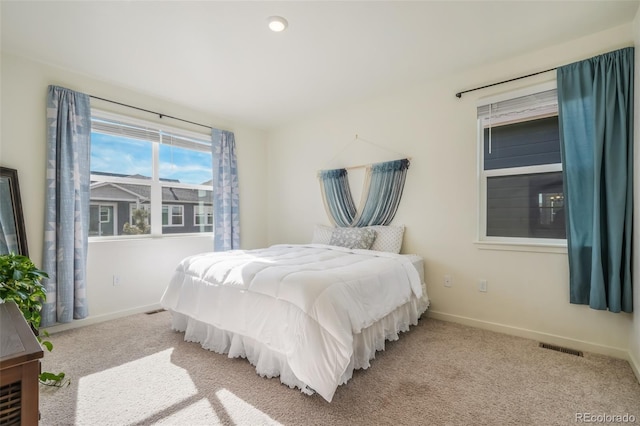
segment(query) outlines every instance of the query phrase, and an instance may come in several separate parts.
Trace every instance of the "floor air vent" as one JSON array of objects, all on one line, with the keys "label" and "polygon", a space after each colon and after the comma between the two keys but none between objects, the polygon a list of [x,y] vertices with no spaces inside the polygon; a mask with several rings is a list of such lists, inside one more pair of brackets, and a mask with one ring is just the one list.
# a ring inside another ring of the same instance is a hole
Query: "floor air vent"
[{"label": "floor air vent", "polygon": [[163,312],[166,310],[164,309],[157,309],[155,310],[154,310],[146,312],[147,315],[150,315],[158,313]]},{"label": "floor air vent", "polygon": [[583,352],[577,350],[566,348],[560,346],[544,343],[539,343],[539,347],[556,351],[573,355],[581,357],[583,357]]}]

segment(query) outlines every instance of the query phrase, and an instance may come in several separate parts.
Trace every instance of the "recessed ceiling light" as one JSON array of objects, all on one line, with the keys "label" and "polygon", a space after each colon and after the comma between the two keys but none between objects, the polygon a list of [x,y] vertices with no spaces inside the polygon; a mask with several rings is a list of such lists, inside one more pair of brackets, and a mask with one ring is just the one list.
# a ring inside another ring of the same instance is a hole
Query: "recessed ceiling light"
[{"label": "recessed ceiling light", "polygon": [[284,31],[287,27],[288,23],[286,19],[282,17],[278,16],[271,16],[266,20],[268,20],[268,24],[270,29],[275,32],[279,32]]}]

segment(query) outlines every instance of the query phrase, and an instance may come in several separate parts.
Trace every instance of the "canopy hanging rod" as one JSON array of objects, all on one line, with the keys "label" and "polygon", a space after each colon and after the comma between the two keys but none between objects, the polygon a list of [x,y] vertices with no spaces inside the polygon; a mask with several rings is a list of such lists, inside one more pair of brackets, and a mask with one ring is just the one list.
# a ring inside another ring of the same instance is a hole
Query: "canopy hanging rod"
[{"label": "canopy hanging rod", "polygon": [[506,83],[526,78],[556,70],[558,68],[556,67],[541,71],[540,71],[523,76],[518,77],[498,82],[462,91],[455,94],[456,98],[461,98],[464,93],[466,93],[486,88]]},{"label": "canopy hanging rod", "polygon": [[[369,167],[373,165],[373,163],[368,163],[370,164],[363,164],[352,166],[344,167],[345,170],[349,170],[356,169],[365,168]],[[412,159],[412,157],[406,157],[404,158],[410,162]]]},{"label": "canopy hanging rod", "polygon": [[212,130],[214,129],[210,126],[187,120],[172,116],[157,112],[130,105],[115,101],[99,97],[92,95],[88,95],[92,98],[108,102],[122,106],[157,115],[161,118],[168,118],[199,126],[207,128]]}]

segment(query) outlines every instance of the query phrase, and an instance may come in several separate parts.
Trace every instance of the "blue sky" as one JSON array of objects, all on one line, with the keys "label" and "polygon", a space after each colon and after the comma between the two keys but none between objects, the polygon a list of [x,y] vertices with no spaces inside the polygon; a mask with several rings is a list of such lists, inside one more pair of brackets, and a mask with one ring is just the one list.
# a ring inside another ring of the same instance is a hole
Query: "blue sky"
[{"label": "blue sky", "polygon": [[[152,176],[152,143],[139,140],[96,133],[92,133],[91,146],[91,171],[123,174],[128,175],[138,174],[150,177]],[[211,154],[167,145],[160,145],[160,178],[167,179],[175,179],[183,183],[202,184],[212,179],[211,168]]]}]

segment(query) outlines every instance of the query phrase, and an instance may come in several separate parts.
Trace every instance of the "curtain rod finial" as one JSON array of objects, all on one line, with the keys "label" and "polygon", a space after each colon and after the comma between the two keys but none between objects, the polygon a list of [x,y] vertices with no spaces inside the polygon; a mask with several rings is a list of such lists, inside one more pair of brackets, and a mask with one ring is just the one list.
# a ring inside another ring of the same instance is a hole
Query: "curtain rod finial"
[{"label": "curtain rod finial", "polygon": [[454,95],[458,98],[461,98],[462,96],[462,92],[459,92]]}]

